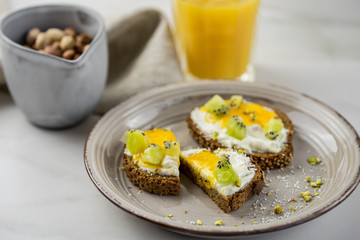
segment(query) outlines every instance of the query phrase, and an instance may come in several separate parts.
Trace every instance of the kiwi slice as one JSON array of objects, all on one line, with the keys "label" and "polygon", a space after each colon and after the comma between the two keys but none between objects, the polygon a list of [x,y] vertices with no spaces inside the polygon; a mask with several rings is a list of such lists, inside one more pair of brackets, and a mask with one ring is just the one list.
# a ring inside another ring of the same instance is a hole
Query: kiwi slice
[{"label": "kiwi slice", "polygon": [[241,105],[243,101],[243,96],[239,95],[232,95],[230,99],[229,104],[230,108],[240,108]]},{"label": "kiwi slice", "polygon": [[150,138],[147,137],[143,131],[131,129],[124,133],[124,134],[121,139],[122,142],[126,144],[126,146],[132,155],[144,152],[144,151],[149,145],[151,141]]},{"label": "kiwi slice", "polygon": [[229,112],[229,108],[222,97],[216,94],[207,102],[206,102],[204,106],[207,111],[213,114],[218,117],[221,117],[225,115]]},{"label": "kiwi slice", "polygon": [[220,159],[214,171],[215,175],[216,178],[219,183],[232,183],[236,182],[237,186],[239,183],[239,177],[234,170],[231,164],[229,159],[229,155],[225,154],[224,154],[220,156]]},{"label": "kiwi slice", "polygon": [[227,128],[227,132],[226,133],[230,136],[235,138],[239,140],[242,140],[246,135],[246,126],[244,123],[243,119],[239,116],[232,116],[229,120],[226,127]]},{"label": "kiwi slice", "polygon": [[143,155],[142,157],[142,161],[148,163],[155,165],[160,165],[162,161],[165,156],[165,152],[159,145],[155,144],[150,144],[150,146],[145,150]]},{"label": "kiwi slice", "polygon": [[283,122],[282,121],[279,117],[272,117],[266,125],[265,124],[264,131],[265,137],[266,137],[271,140],[272,140],[276,139],[279,135],[281,131],[284,126]]},{"label": "kiwi slice", "polygon": [[170,156],[179,157],[180,151],[180,144],[171,140],[167,141],[164,141],[164,143],[165,151],[166,155]]}]

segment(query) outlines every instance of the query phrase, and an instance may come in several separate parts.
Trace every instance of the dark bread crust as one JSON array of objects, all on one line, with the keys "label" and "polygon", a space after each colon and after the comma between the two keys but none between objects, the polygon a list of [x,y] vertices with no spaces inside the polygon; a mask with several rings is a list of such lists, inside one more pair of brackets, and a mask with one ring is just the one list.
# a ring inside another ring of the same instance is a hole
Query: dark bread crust
[{"label": "dark bread crust", "polygon": [[[287,136],[287,140],[284,144],[284,146],[280,152],[276,153],[246,153],[247,155],[252,157],[261,167],[263,170],[268,169],[281,168],[287,166],[291,162],[293,155],[292,137],[294,132],[293,125],[291,121],[285,113],[278,109],[274,107],[262,104],[262,105],[267,107],[273,109],[276,114],[282,119],[285,128],[289,130]],[[196,124],[191,120],[191,111],[187,118],[187,122],[189,129],[190,133],[193,137],[202,147],[209,148],[212,150],[219,148],[227,148],[219,143],[213,139],[206,138],[204,134],[198,129]]]},{"label": "dark bread crust", "polygon": [[254,178],[250,182],[237,192],[232,195],[228,196],[224,196],[219,193],[216,189],[210,187],[210,185],[207,180],[203,178],[180,156],[180,171],[186,175],[205,192],[206,192],[211,199],[216,203],[216,205],[226,213],[238,209],[247,200],[255,194],[259,195],[265,185],[265,179],[264,174],[260,166],[251,160],[255,166],[256,170]]},{"label": "dark bread crust", "polygon": [[132,157],[124,153],[123,152],[124,169],[128,178],[132,183],[149,192],[161,195],[178,195],[180,192],[180,178],[173,176],[163,176],[156,174],[151,174],[147,172],[142,170],[136,165],[132,159]]}]

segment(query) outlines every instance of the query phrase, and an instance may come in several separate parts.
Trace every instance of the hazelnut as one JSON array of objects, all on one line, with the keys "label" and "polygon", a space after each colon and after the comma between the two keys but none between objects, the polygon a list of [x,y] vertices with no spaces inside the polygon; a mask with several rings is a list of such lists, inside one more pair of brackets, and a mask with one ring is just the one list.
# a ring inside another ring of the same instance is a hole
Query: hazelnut
[{"label": "hazelnut", "polygon": [[38,50],[41,49],[43,49],[45,46],[49,44],[50,40],[48,38],[45,33],[41,32],[37,35],[34,45],[34,48]]},{"label": "hazelnut", "polygon": [[59,41],[62,38],[64,34],[63,30],[62,30],[58,28],[49,28],[45,33],[48,38],[49,38],[51,42],[55,41]]},{"label": "hazelnut", "polygon": [[65,50],[74,48],[75,45],[73,37],[70,35],[65,35],[61,38],[60,45],[60,46],[63,51]]},{"label": "hazelnut", "polygon": [[91,42],[91,38],[88,35],[84,34],[80,34],[76,36],[76,43],[80,45],[85,45],[90,43]]},{"label": "hazelnut", "polygon": [[82,53],[83,51],[84,46],[83,45],[76,42],[75,43],[75,48],[78,53]]},{"label": "hazelnut", "polygon": [[45,53],[60,57],[61,55],[61,50],[58,48],[54,48],[53,46],[49,45],[45,47],[44,50]]},{"label": "hazelnut", "polygon": [[73,58],[73,60],[74,60],[80,57],[82,55],[78,53],[76,53]]},{"label": "hazelnut", "polygon": [[40,29],[38,28],[33,28],[29,30],[26,37],[26,44],[30,46],[32,46],[34,44],[38,34],[40,33]]},{"label": "hazelnut", "polygon": [[84,46],[82,50],[82,52],[84,52],[89,48],[89,44],[88,44]]},{"label": "hazelnut", "polygon": [[84,34],[77,34],[74,28],[68,27],[63,30],[58,28],[48,28],[45,32],[41,32],[39,28],[32,28],[27,32],[25,40],[24,47],[31,48],[43,53],[49,54],[71,60],[79,58],[83,52],[87,50],[91,41],[90,35]]},{"label": "hazelnut", "polygon": [[60,49],[60,41],[56,41],[55,42],[54,41],[52,45],[55,49],[56,48]]},{"label": "hazelnut", "polygon": [[74,37],[76,35],[76,31],[72,28],[68,27],[64,29],[64,34],[66,35],[70,35]]},{"label": "hazelnut", "polygon": [[75,50],[73,49],[67,49],[69,50],[65,50],[62,55],[62,57],[69,60],[73,59],[75,54]]}]

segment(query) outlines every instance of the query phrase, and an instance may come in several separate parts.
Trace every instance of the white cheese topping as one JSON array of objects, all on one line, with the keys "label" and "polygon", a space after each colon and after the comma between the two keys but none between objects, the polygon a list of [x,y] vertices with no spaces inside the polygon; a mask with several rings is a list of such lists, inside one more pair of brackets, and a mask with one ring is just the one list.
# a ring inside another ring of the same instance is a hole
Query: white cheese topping
[{"label": "white cheese topping", "polygon": [[205,148],[197,148],[195,149],[189,149],[181,152],[181,155],[185,157],[188,157],[193,154],[203,152],[201,151],[209,150]]},{"label": "white cheese topping", "polygon": [[222,129],[219,125],[212,123],[206,121],[206,114],[211,114],[200,110],[199,108],[195,108],[191,113],[191,119],[196,125],[206,138],[211,139],[216,131],[218,133],[217,140],[220,144],[226,147],[230,148],[234,146],[244,149],[247,153],[260,152],[267,152],[276,153],[280,152],[284,145],[286,141],[288,129],[282,128],[281,132],[275,140],[271,140],[265,137],[262,127],[258,124],[254,124],[247,127],[247,132],[245,137],[241,141],[235,138],[230,136],[226,134],[226,128]]},{"label": "white cheese topping", "polygon": [[[255,171],[256,171],[255,167],[251,162],[249,157],[242,153],[241,154],[235,151],[229,150],[218,150],[213,152],[220,157],[221,155],[225,154],[229,155],[229,159],[232,166],[235,172],[241,180],[241,186],[238,186],[234,183],[219,183],[216,179],[215,174],[208,169],[201,169],[194,163],[189,163],[199,172],[200,176],[210,181],[212,186],[221,194],[225,196],[229,196],[235,193],[241,189],[248,184],[252,180],[255,175]],[[209,151],[203,148],[201,149],[191,149],[181,152],[181,154],[185,159],[191,155],[204,151]]]},{"label": "white cheese topping", "polygon": [[[142,162],[141,159],[136,164],[140,169],[149,173],[156,173],[163,176],[174,176],[178,177],[179,175],[179,158],[177,157],[166,155],[163,160],[162,163],[162,167],[158,168],[151,168],[146,166],[148,166],[147,164]],[[125,155],[132,156],[127,147],[124,151]]]}]

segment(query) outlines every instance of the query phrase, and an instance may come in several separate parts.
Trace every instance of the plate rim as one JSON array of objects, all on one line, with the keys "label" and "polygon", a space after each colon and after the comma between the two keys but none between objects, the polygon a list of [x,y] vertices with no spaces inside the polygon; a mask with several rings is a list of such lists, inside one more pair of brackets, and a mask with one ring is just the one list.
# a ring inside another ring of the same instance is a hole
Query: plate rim
[{"label": "plate rim", "polygon": [[337,115],[355,136],[355,143],[360,153],[360,136],[350,122],[337,111],[323,102],[309,95],[292,89],[287,87],[266,83],[249,83],[229,81],[218,80],[216,81],[182,82],[170,84],[160,87],[156,87],[137,94],[118,104],[113,107],[108,111],[98,120],[89,133],[86,139],[83,154],[85,168],[90,179],[101,194],[116,206],[128,213],[129,213],[139,218],[165,228],[172,231],[187,235],[203,237],[208,236],[221,236],[225,237],[242,236],[266,233],[285,229],[299,225],[314,219],[326,213],[337,206],[350,196],[352,192],[356,189],[360,182],[360,164],[359,166],[354,180],[348,188],[337,198],[322,208],[319,209],[310,214],[281,225],[271,226],[261,229],[240,230],[236,231],[225,231],[202,229],[195,229],[180,227],[175,225],[157,221],[135,210],[132,210],[125,207],[106,191],[96,179],[90,166],[87,154],[88,150],[88,145],[94,132],[102,122],[109,116],[110,116],[124,105],[124,106],[131,102],[141,94],[144,95],[152,95],[157,92],[162,92],[171,89],[185,87],[189,85],[197,85],[208,84],[215,85],[221,83],[230,83],[244,85],[251,85],[257,87],[273,87],[285,90],[316,102],[333,113]]}]

